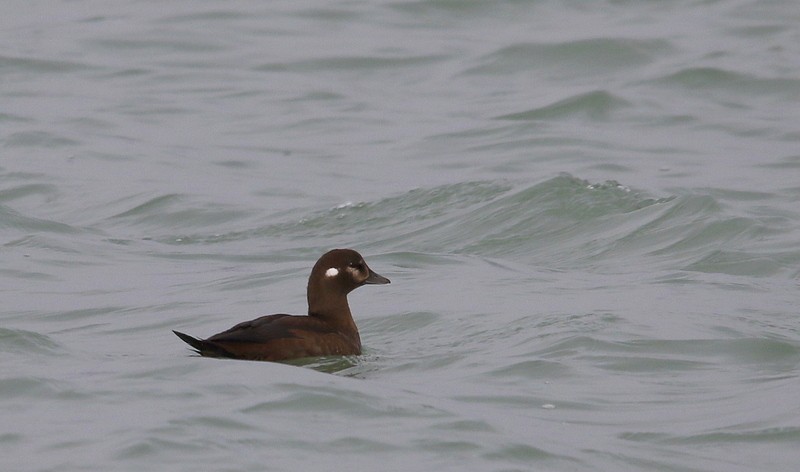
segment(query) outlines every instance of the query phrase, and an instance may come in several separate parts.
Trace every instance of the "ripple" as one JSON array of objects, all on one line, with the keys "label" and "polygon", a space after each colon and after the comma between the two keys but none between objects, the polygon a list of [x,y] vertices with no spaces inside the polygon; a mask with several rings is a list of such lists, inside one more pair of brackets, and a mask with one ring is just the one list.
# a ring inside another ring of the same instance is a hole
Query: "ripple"
[{"label": "ripple", "polygon": [[193,41],[183,41],[175,39],[155,38],[151,38],[143,39],[139,38],[133,39],[105,38],[101,39],[95,38],[85,42],[97,49],[113,51],[118,54],[121,51],[154,51],[162,54],[166,51],[184,53],[206,53],[214,51],[221,51],[225,49],[216,42],[192,40]]},{"label": "ripple", "polygon": [[23,57],[18,57],[0,56],[0,71],[6,73],[10,72],[43,74],[54,73],[68,73],[80,70],[90,69],[90,67],[83,63],[71,61],[54,60]]},{"label": "ripple", "polygon": [[504,446],[492,452],[484,454],[484,456],[491,459],[520,461],[524,462],[531,461],[540,461],[544,459],[563,459],[563,457],[558,456],[536,447],[526,444],[521,444],[517,443]]},{"label": "ripple", "polygon": [[24,184],[14,187],[5,189],[0,191],[0,202],[12,201],[18,199],[27,197],[33,195],[48,199],[52,198],[58,194],[58,186],[47,184]]},{"label": "ripple", "polygon": [[154,22],[161,24],[169,25],[182,24],[180,23],[197,24],[198,22],[215,21],[223,21],[247,19],[250,18],[246,13],[234,10],[221,10],[211,9],[211,10],[172,15],[165,15]]},{"label": "ripple", "polygon": [[4,141],[4,145],[8,147],[31,147],[56,148],[71,146],[76,146],[82,143],[78,141],[64,137],[51,132],[41,131],[22,131],[11,133]]},{"label": "ripple", "polygon": [[796,445],[800,439],[800,427],[777,427],[761,429],[740,431],[721,431],[680,437],[676,436],[662,439],[663,442],[675,444],[690,444],[695,445],[702,444],[706,445],[720,443],[728,445],[736,443],[744,443],[749,444],[761,442],[766,442],[772,444],[782,442]]},{"label": "ripple", "polygon": [[203,415],[205,416],[198,416],[181,419],[178,423],[191,427],[196,427],[207,428],[217,430],[244,431],[252,431],[258,429],[249,424],[241,421],[235,420],[229,417],[213,416]]},{"label": "ripple", "polygon": [[506,377],[521,377],[526,379],[537,378],[545,378],[549,379],[569,376],[573,371],[567,366],[558,362],[543,360],[525,360],[527,361],[517,362],[505,367],[496,369],[486,374],[491,377],[505,378]]},{"label": "ripple", "polygon": [[421,18],[427,18],[433,15],[439,15],[449,19],[489,13],[496,13],[497,9],[508,5],[512,5],[517,2],[504,0],[498,0],[488,4],[481,0],[415,0],[413,1],[394,2],[389,4],[391,8],[408,14],[418,21]]},{"label": "ripple", "polygon": [[15,398],[22,398],[28,400],[35,398],[46,398],[65,401],[68,400],[85,400],[92,397],[90,394],[76,390],[73,386],[66,382],[58,381],[50,379],[30,376],[21,377],[4,377],[0,378],[0,398],[6,399]]},{"label": "ripple", "polygon": [[524,121],[547,120],[571,117],[585,117],[595,120],[606,119],[611,112],[629,106],[629,102],[604,91],[593,91],[566,98],[545,106],[521,112],[504,115],[495,118],[501,120]]},{"label": "ripple", "polygon": [[207,445],[198,444],[192,440],[164,439],[160,438],[149,437],[135,440],[121,449],[113,455],[118,460],[122,460],[141,459],[159,455],[168,451],[172,453],[180,452],[187,453],[197,453],[207,450]]},{"label": "ripple", "polygon": [[777,275],[787,270],[794,269],[800,261],[800,253],[794,252],[781,252],[768,255],[738,251],[713,250],[698,260],[684,267],[685,270],[709,273],[717,273],[742,276],[765,277]]},{"label": "ripple", "polygon": [[[24,232],[48,233],[69,234],[76,234],[81,232],[81,230],[69,225],[55,221],[25,216],[3,205],[0,205],[0,228],[2,228]],[[24,245],[28,238],[23,238],[22,240],[10,241],[3,245],[7,246]],[[11,199],[18,198],[24,196],[12,190],[7,196]],[[33,190],[34,194],[41,195],[43,189],[37,186]],[[22,190],[23,194],[27,193],[27,190]]]},{"label": "ripple", "polygon": [[441,430],[461,432],[480,432],[478,433],[493,432],[497,431],[488,422],[481,420],[457,420],[455,421],[448,421],[435,424],[430,428],[437,430]]},{"label": "ripple", "polygon": [[[109,217],[105,220],[117,224],[124,222],[127,226],[161,231],[199,227],[205,227],[229,222],[237,219],[247,214],[246,210],[237,210],[229,206],[214,204],[205,204],[191,207],[186,196],[178,194],[167,194],[151,198],[128,209]],[[169,236],[165,239],[175,242],[176,237]],[[178,242],[185,242],[178,238]]]},{"label": "ripple", "polygon": [[257,403],[242,409],[241,413],[252,414],[260,414],[277,411],[282,412],[337,412],[337,415],[372,418],[379,417],[444,417],[450,415],[434,407],[417,404],[403,405],[389,399],[385,399],[377,396],[351,390],[343,390],[327,387],[318,387],[311,389],[298,386],[291,386],[292,392],[279,399]]},{"label": "ripple", "polygon": [[800,79],[790,78],[765,78],[743,73],[712,67],[696,67],[694,68],[687,68],[656,80],[654,82],[697,91],[724,90],[749,95],[753,94],[774,95],[785,97],[795,97],[800,86]]},{"label": "ripple", "polygon": [[55,342],[48,336],[38,333],[24,330],[0,328],[0,351],[8,353],[52,354],[61,353],[61,346]]},{"label": "ripple", "polygon": [[10,444],[17,444],[24,440],[25,436],[15,433],[0,433],[0,443],[5,445]]},{"label": "ripple", "polygon": [[545,43],[519,43],[504,47],[481,58],[481,64],[464,71],[467,75],[482,74],[514,73],[538,69],[547,69],[549,75],[556,71],[562,73],[566,70],[579,71],[591,70],[595,74],[620,70],[621,68],[641,66],[650,62],[664,52],[671,49],[669,42],[661,40],[642,40],[615,38],[599,38],[597,39],[586,39],[549,44]]},{"label": "ripple", "polygon": [[445,55],[423,55],[410,57],[402,56],[394,57],[372,56],[344,56],[328,58],[321,58],[292,62],[267,63],[256,67],[253,70],[267,72],[300,72],[305,73],[325,71],[342,71],[346,72],[357,71],[389,71],[400,68],[405,68],[413,66],[422,66],[444,61],[450,57]]},{"label": "ripple", "polygon": [[716,365],[746,365],[770,366],[769,371],[772,375],[784,374],[791,371],[793,365],[800,361],[800,348],[788,341],[753,338],[731,339],[658,340],[610,341],[588,336],[571,336],[536,352],[537,356],[553,359],[561,359],[563,363],[570,358],[591,358],[594,365],[605,370],[632,373],[639,373],[649,376],[656,372],[706,371]]}]

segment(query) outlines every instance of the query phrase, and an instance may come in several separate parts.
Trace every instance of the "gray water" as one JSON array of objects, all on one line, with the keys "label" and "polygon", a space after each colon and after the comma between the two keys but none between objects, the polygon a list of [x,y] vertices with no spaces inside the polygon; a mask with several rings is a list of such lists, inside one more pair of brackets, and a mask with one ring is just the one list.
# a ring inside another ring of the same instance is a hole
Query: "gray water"
[{"label": "gray water", "polygon": [[[800,8],[795,0],[615,1],[442,0],[349,2],[77,1],[8,0],[0,8],[0,471],[285,471],[308,470],[489,471],[545,470],[791,471],[800,463],[800,29]],[[332,247],[354,247],[393,284],[359,289],[349,297],[365,348],[363,356],[277,364],[198,358],[170,330],[206,336],[262,314],[305,311],[305,279],[318,256]]]}]

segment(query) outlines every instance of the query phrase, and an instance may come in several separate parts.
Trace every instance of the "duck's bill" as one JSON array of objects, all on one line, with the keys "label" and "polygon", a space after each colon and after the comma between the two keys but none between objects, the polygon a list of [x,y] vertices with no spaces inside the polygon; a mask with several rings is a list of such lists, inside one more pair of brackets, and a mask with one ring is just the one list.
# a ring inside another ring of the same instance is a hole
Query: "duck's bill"
[{"label": "duck's bill", "polygon": [[366,284],[389,284],[390,280],[387,278],[380,275],[375,272],[370,270],[370,273],[368,277],[364,282]]}]

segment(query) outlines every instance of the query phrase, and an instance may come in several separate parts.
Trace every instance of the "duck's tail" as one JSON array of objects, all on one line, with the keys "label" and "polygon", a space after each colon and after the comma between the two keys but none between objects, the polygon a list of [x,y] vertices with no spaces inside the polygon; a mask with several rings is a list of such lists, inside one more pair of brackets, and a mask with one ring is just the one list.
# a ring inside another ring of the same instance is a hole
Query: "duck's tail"
[{"label": "duck's tail", "polygon": [[195,338],[189,335],[173,330],[173,333],[196,350],[196,352],[202,356],[209,357],[234,357],[226,350],[212,342]]},{"label": "duck's tail", "polygon": [[195,338],[184,333],[173,330],[173,333],[179,337],[182,340],[194,348],[198,353],[202,353],[203,350],[208,349],[203,345],[207,343],[202,340]]}]

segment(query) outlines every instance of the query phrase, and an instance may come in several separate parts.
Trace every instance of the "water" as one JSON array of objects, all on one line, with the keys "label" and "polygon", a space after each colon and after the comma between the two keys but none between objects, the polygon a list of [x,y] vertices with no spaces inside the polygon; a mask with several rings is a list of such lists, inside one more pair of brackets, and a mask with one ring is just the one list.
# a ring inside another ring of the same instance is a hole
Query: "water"
[{"label": "water", "polygon": [[[3,471],[98,470],[420,470],[465,471],[559,470],[790,471],[800,460],[798,280],[800,276],[800,38],[794,1],[563,2],[422,0],[385,2],[5,2],[0,17],[0,229],[3,267],[0,271],[0,464]],[[305,311],[305,277],[318,256],[331,247],[355,247],[392,285],[360,288],[350,299],[366,350],[363,356],[275,364],[194,358],[170,329],[206,336],[263,313]]]}]

